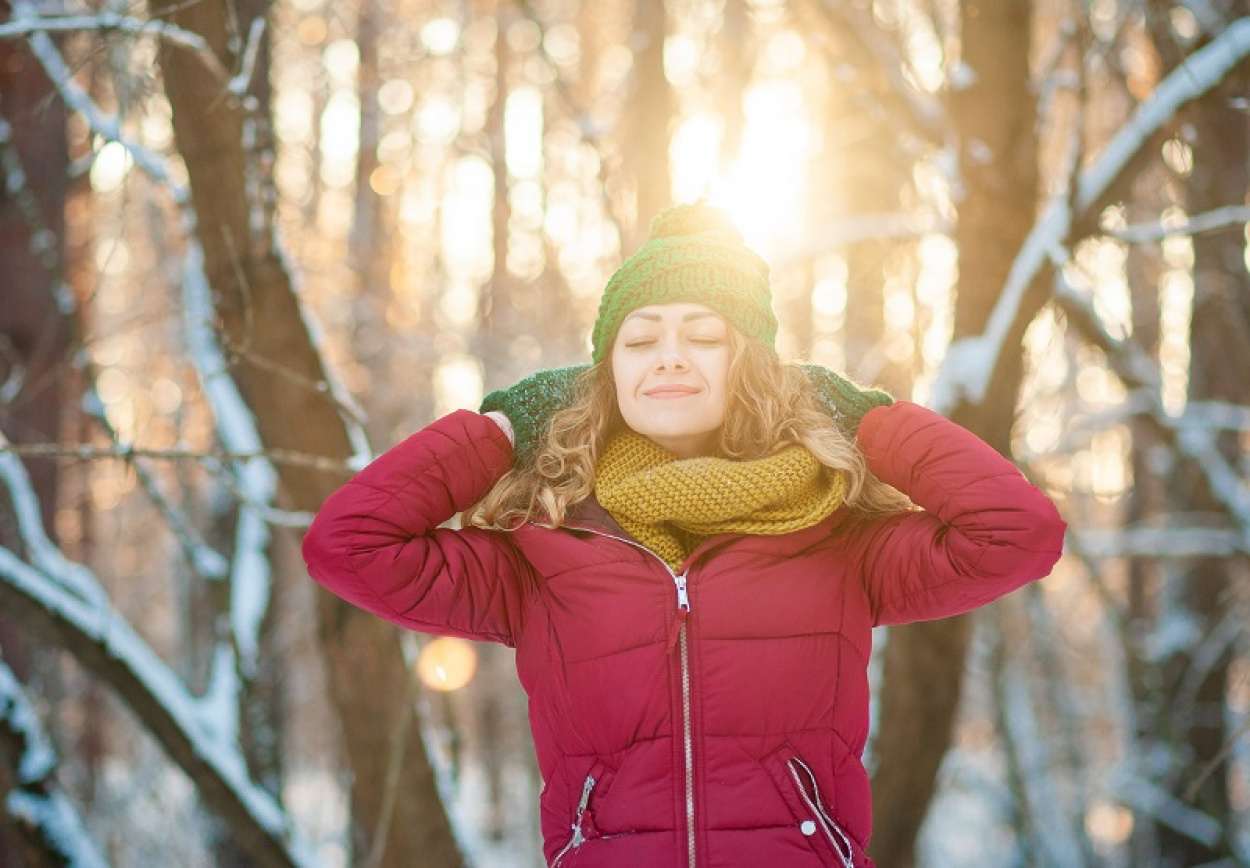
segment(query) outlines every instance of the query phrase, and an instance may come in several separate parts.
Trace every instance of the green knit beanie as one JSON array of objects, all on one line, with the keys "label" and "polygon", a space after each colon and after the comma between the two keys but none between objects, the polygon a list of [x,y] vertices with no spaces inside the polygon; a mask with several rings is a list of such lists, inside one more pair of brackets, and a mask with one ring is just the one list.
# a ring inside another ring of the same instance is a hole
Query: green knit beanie
[{"label": "green knit beanie", "polygon": [[650,305],[684,302],[701,304],[717,312],[744,335],[775,351],[777,321],[772,309],[769,268],[762,258],[745,246],[741,235],[725,213],[702,202],[673,207],[658,214],[652,221],[649,240],[615,272],[605,288],[593,332],[593,361],[597,364],[607,357],[622,321],[631,311]]}]

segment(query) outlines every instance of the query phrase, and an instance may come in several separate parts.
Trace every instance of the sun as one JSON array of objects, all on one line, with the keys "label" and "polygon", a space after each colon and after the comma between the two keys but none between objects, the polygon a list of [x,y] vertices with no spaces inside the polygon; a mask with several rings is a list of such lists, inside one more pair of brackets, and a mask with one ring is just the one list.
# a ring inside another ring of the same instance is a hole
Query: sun
[{"label": "sun", "polygon": [[767,257],[793,244],[804,223],[812,132],[798,85],[790,80],[773,80],[754,85],[743,94],[744,124],[737,152],[724,160],[722,144],[725,136],[724,117],[710,111],[697,112],[687,117],[676,130],[670,152],[675,202],[684,202],[705,199],[728,213],[751,246]]}]

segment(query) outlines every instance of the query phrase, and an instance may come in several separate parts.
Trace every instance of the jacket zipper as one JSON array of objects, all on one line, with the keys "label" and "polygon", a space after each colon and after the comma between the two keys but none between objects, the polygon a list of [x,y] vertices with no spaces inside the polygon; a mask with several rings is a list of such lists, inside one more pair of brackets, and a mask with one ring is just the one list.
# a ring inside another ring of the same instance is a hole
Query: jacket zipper
[{"label": "jacket zipper", "polygon": [[584,783],[583,790],[572,826],[572,836],[570,840],[555,857],[552,863],[552,868],[556,868],[570,849],[578,849],[586,840],[582,828],[583,817],[588,806],[592,790],[597,782],[593,775],[588,775]]},{"label": "jacket zipper", "polygon": [[[688,868],[697,868],[695,814],[690,665],[686,621],[691,610],[687,586],[687,571],[677,575],[664,560],[647,547],[635,541],[584,526],[576,526],[575,529],[618,541],[642,550],[658,560],[672,578],[676,592],[678,613],[674,626],[676,631],[669,641],[668,647],[671,653],[675,643],[679,649],[681,677],[684,763],[685,807],[687,832]],[[562,850],[556,861],[564,854]]]},{"label": "jacket zipper", "polygon": [[[693,762],[693,741],[692,734],[688,643],[686,626],[683,622],[679,629],[680,659],[682,682],[683,728],[685,768],[685,801],[687,828],[688,868],[696,868],[696,845]],[[684,575],[679,595],[684,597]],[[689,612],[689,604],[687,599],[685,611]]]},{"label": "jacket zipper", "polygon": [[[815,777],[810,768],[799,757],[793,757],[785,763],[802,799],[838,856],[843,868],[854,868],[853,863],[854,851],[849,838],[837,822],[830,817],[824,806]],[[811,793],[801,779],[799,768],[810,783]]]}]

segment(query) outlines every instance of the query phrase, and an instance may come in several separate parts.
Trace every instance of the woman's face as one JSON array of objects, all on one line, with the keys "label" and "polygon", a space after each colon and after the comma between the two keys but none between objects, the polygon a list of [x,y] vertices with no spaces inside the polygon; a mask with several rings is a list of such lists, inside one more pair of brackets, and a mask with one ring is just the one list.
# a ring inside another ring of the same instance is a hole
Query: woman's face
[{"label": "woman's face", "polygon": [[625,317],[612,346],[611,363],[618,404],[625,423],[681,459],[714,453],[725,415],[730,351],[728,324],[711,309],[695,303],[674,303],[639,308]]}]

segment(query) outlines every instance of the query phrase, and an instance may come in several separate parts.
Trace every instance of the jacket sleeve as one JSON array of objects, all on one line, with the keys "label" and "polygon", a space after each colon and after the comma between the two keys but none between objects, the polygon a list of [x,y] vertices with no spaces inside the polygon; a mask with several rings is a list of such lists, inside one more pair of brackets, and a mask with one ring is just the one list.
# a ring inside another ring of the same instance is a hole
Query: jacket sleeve
[{"label": "jacket sleeve", "polygon": [[1053,503],[1010,462],[971,432],[927,409],[908,402],[873,409],[863,419],[857,440],[874,475],[909,496],[923,511],[906,513],[870,524],[862,540],[863,577],[876,625],[889,625],[947,617],[969,611],[1048,574],[1061,555],[1065,525]]},{"label": "jacket sleeve", "polygon": [[341,598],[401,626],[428,633],[515,644],[525,600],[532,583],[532,568],[504,533],[473,528],[441,530],[438,525],[479,500],[509,467],[512,448],[503,431],[490,419],[462,409],[440,419],[385,452],[325,501],[304,539],[303,552],[311,577]]}]

